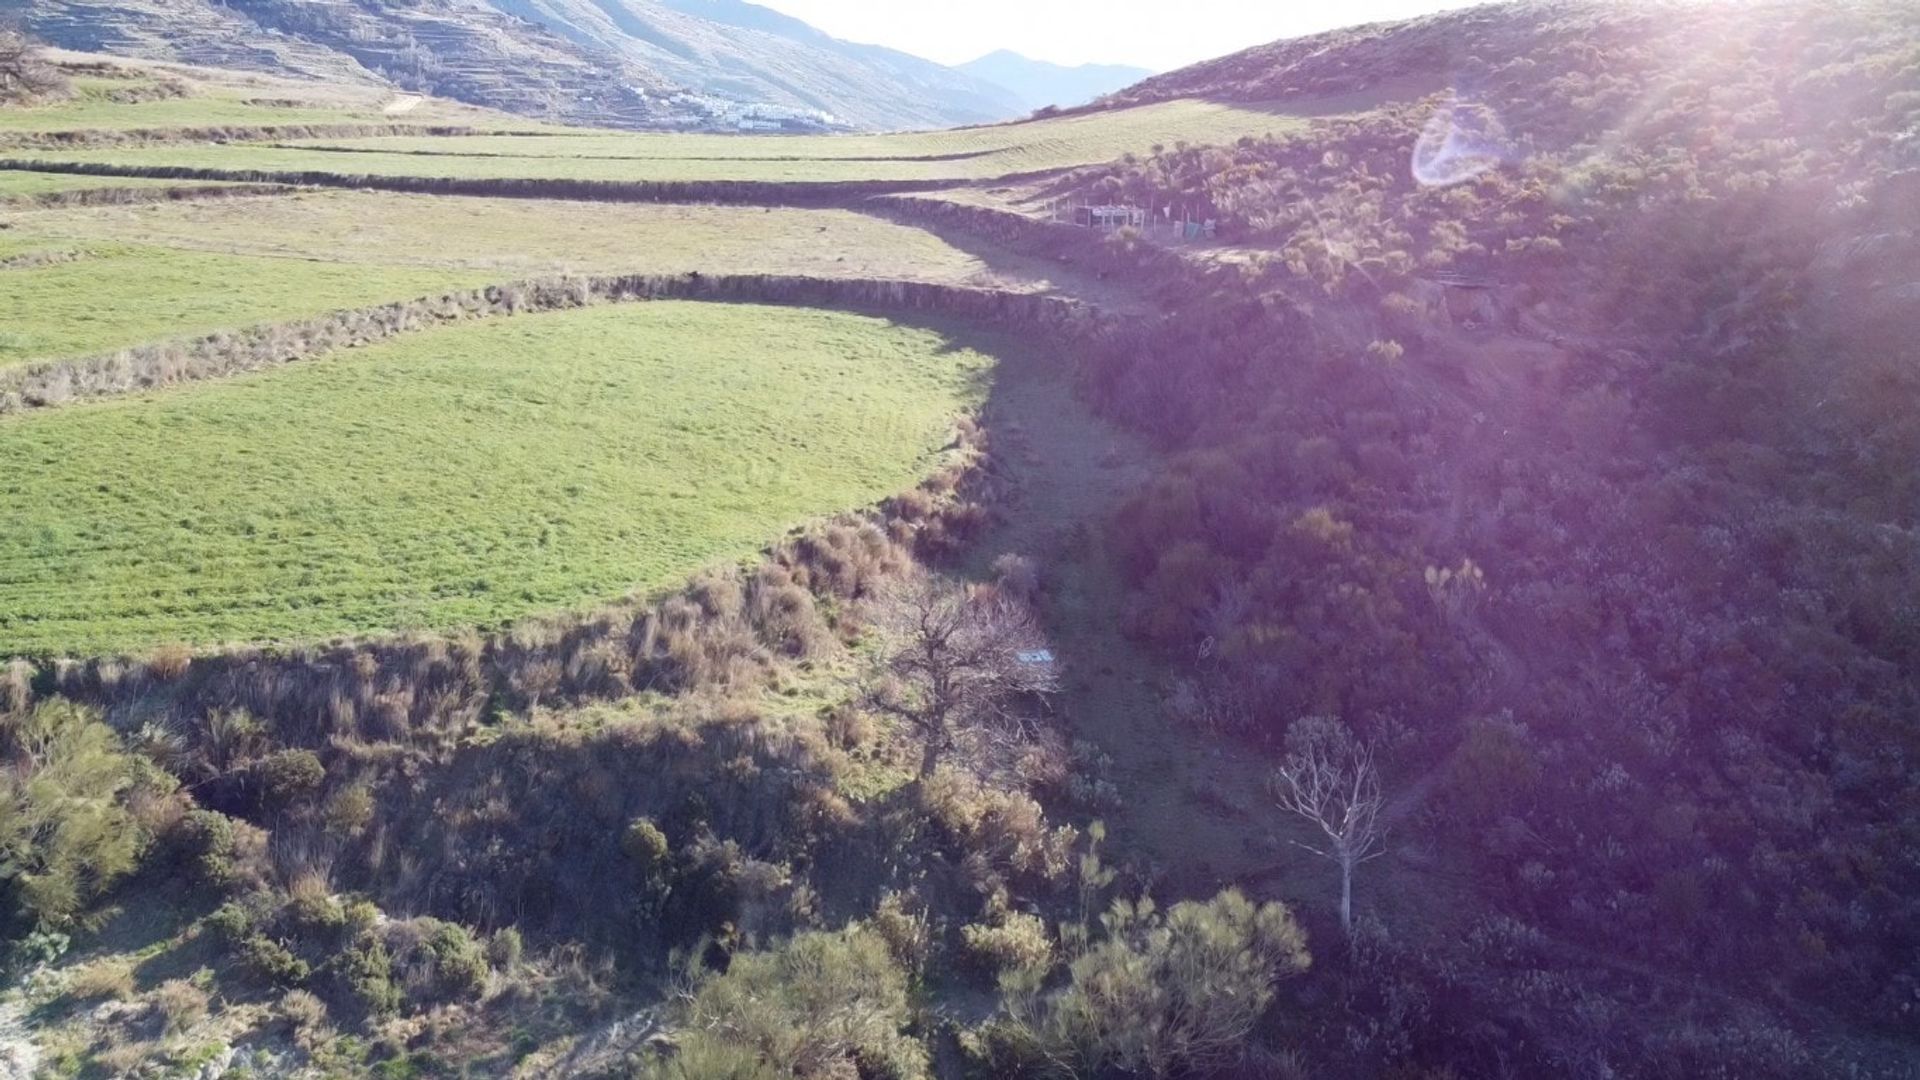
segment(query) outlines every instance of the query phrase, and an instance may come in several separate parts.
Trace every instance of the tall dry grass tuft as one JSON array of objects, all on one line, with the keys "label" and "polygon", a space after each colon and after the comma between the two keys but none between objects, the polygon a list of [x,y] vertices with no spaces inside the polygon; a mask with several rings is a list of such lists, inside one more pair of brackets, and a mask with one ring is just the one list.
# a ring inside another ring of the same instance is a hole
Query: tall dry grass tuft
[{"label": "tall dry grass tuft", "polygon": [[23,659],[15,658],[0,667],[0,720],[23,716],[32,705],[33,697],[33,683],[36,671],[31,663]]},{"label": "tall dry grass tuft", "polygon": [[169,644],[158,647],[149,655],[146,666],[149,674],[160,681],[167,682],[177,680],[186,674],[192,662],[193,654],[190,648],[181,644]]}]

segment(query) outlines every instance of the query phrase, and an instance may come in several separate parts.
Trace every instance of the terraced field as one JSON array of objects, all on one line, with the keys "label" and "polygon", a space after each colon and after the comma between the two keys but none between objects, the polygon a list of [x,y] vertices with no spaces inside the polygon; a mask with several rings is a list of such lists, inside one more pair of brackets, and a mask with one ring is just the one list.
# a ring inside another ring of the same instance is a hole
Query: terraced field
[{"label": "terraced field", "polygon": [[1219,142],[1294,130],[1322,111],[1318,102],[1283,110],[1195,101],[1173,101],[1113,112],[1081,114],[1012,125],[878,136],[740,136],[579,133],[541,136],[383,137],[270,145],[257,143],[156,146],[67,151],[14,151],[11,157],[57,164],[106,164],[147,169],[178,168],[279,173],[319,172],[352,175],[507,180],[820,182],[869,181],[918,183],[979,180],[1086,165],[1180,141]]},{"label": "terraced field", "polygon": [[[952,420],[981,400],[992,360],[931,329],[838,312],[739,305],[652,302],[443,326],[269,370],[0,418],[0,655],[132,653],[177,640],[199,647],[492,626],[675,584],[709,562],[750,554],[795,525],[910,489],[948,445]],[[1099,294],[1071,268],[902,225],[857,210],[459,197],[322,189],[255,198],[56,208],[30,205],[31,196],[63,191],[146,188],[185,181],[0,170],[0,236],[0,368],[60,360],[486,285],[566,273],[783,274]],[[1300,119],[1255,109],[1176,102],[1115,114],[920,135],[743,139],[585,132],[354,140],[327,147],[191,141],[0,151],[0,157],[243,168],[392,168],[396,174],[555,177],[958,181],[1076,165],[1166,141],[1283,129]],[[298,102],[251,98],[273,88],[192,82],[185,98],[114,100],[138,79],[108,79],[33,117],[6,115],[13,131],[264,122],[379,118],[386,107],[357,88]],[[428,101],[407,119],[460,110]]]},{"label": "terraced field", "polygon": [[0,170],[0,204],[49,194],[98,189],[144,189],[211,186],[223,186],[220,182],[178,181],[159,179],[102,177],[57,173],[42,173],[12,170]]},{"label": "terraced field", "polygon": [[395,268],[200,252],[145,245],[49,243],[23,246],[23,250],[52,254],[48,261],[0,271],[0,368],[38,360],[64,359],[151,342],[426,295],[486,283],[495,275],[420,268]]},{"label": "terraced field", "polygon": [[569,271],[585,273],[779,273],[878,278],[1016,287],[1036,287],[1061,268],[1012,260],[1016,275],[925,232],[852,211],[698,205],[616,204],[539,200],[436,197],[373,192],[325,191],[283,197],[40,211],[18,215],[6,236],[40,238],[50,247],[127,242],[192,251],[379,267],[484,270],[494,282]]},{"label": "terraced field", "polygon": [[0,617],[0,655],[137,650],[168,642],[292,641],[405,629],[493,626],[520,616],[600,602],[681,581],[705,564],[750,554],[790,526],[908,489],[937,462],[956,416],[978,402],[992,360],[936,331],[853,314],[755,306],[651,302],[448,327],[283,371],[0,421]]},{"label": "terraced field", "polygon": [[549,126],[442,99],[420,99],[401,114],[390,112],[396,96],[380,88],[336,86],[258,76],[125,62],[117,75],[76,77],[69,96],[39,104],[0,109],[0,134],[139,129],[242,127],[267,125],[376,124],[402,121],[417,124],[454,124],[503,129],[544,130]]}]

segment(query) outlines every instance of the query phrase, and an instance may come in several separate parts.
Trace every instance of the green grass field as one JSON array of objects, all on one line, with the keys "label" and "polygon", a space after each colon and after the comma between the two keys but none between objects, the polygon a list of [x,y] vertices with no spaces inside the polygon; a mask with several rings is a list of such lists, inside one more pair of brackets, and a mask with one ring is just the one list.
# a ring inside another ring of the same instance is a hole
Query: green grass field
[{"label": "green grass field", "polygon": [[70,95],[40,104],[0,108],[0,134],[69,131],[387,123],[452,124],[514,130],[545,130],[549,126],[441,99],[422,99],[402,114],[389,114],[387,107],[395,95],[375,87],[350,87],[261,78],[209,71],[190,76],[168,73],[164,81],[184,88],[185,94],[139,101],[114,98],[150,89],[162,80],[129,65],[127,78],[75,77]]},{"label": "green grass field", "polygon": [[130,188],[224,186],[222,182],[177,181],[141,178],[98,177],[69,174],[0,170],[0,203],[54,193],[84,190]]},{"label": "green grass field", "polygon": [[932,331],[852,314],[755,306],[649,302],[453,326],[281,371],[0,420],[0,496],[11,510],[0,522],[0,655],[138,650],[168,642],[295,641],[414,628],[483,627],[671,585],[714,561],[747,556],[791,526],[910,488],[937,460],[956,416],[978,400],[991,360]]},{"label": "green grass field", "polygon": [[1027,275],[1014,277],[924,231],[848,211],[696,205],[608,204],[542,200],[451,198],[372,192],[326,191],[280,197],[39,211],[18,216],[6,236],[44,238],[49,246],[71,247],[106,242],[143,244],[188,250],[383,267],[482,270],[498,281],[564,272],[784,273],[1032,287],[1051,268],[1016,260]]},{"label": "green grass field", "polygon": [[1229,142],[1240,137],[1296,131],[1314,111],[1309,105],[1291,112],[1196,101],[1176,101],[1117,111],[953,131],[872,136],[730,136],[667,134],[580,134],[545,136],[392,137],[279,146],[250,144],[133,147],[75,151],[17,151],[9,156],[28,160],[137,166],[450,178],[561,179],[605,181],[966,181],[1083,166],[1177,142]]},{"label": "green grass field", "polygon": [[41,250],[85,250],[87,258],[0,272],[0,368],[37,360],[70,358],[146,343],[325,313],[332,310],[412,298],[493,281],[497,275],[421,268],[389,268],[177,250],[143,245],[48,243],[36,245]]}]

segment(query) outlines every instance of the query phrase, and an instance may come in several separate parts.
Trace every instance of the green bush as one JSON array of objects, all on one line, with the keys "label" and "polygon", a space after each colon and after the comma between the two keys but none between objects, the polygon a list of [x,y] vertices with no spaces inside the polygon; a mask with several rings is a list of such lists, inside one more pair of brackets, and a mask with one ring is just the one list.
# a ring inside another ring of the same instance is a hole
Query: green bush
[{"label": "green bush", "polygon": [[911,1019],[907,975],[879,934],[863,926],[843,931],[804,933],[773,950],[736,954],[726,973],[700,975],[676,1018],[682,1030],[676,1054],[642,1063],[638,1075],[653,1080],[714,1076],[750,1080],[773,1076],[812,1080],[857,1075],[878,1080],[920,1080],[930,1075],[926,1049],[905,1033]]},{"label": "green bush", "polygon": [[1015,912],[1006,916],[1000,925],[974,924],[962,928],[962,937],[968,953],[990,973],[1015,972],[1029,969],[1044,971],[1052,966],[1054,959],[1054,946],[1044,921],[1036,915]]},{"label": "green bush", "polygon": [[271,810],[281,810],[311,798],[325,781],[325,770],[316,753],[305,749],[292,749],[275,752],[259,762],[256,767],[262,807]]},{"label": "green bush", "polygon": [[231,901],[222,905],[205,918],[205,927],[231,945],[236,945],[250,935],[257,925],[256,917],[245,905]]},{"label": "green bush", "polygon": [[667,837],[652,819],[643,817],[630,822],[621,838],[622,849],[644,876],[652,877],[664,871],[671,850]]},{"label": "green bush", "polygon": [[235,824],[232,819],[216,811],[199,809],[188,813],[174,829],[171,837],[178,859],[198,883],[215,889],[224,890],[236,884],[240,876],[236,852]]},{"label": "green bush", "polygon": [[296,893],[288,902],[285,911],[288,919],[294,927],[306,934],[315,935],[333,935],[347,926],[347,914],[345,908],[336,900],[322,892],[315,890]]},{"label": "green bush", "polygon": [[384,944],[371,933],[364,933],[329,963],[339,995],[350,1005],[371,1016],[387,1015],[398,1011],[404,1002],[404,994],[394,982],[392,960]]},{"label": "green bush", "polygon": [[291,988],[304,983],[311,973],[311,965],[298,957],[284,944],[262,933],[256,932],[247,935],[239,941],[238,953],[241,960],[251,972],[261,979],[278,986]]},{"label": "green bush", "polygon": [[1118,900],[1102,919],[1106,937],[1070,961],[1066,986],[1046,993],[1047,972],[1028,968],[1003,978],[1006,1016],[986,1030],[983,1051],[996,1059],[996,1071],[1009,1071],[1016,1062],[1040,1070],[1085,1077],[1111,1071],[1150,1076],[1213,1072],[1232,1066],[1244,1056],[1253,1026],[1271,1001],[1278,978],[1305,970],[1310,962],[1303,933],[1288,909],[1276,902],[1257,906],[1232,889],[1207,902],[1185,902],[1161,914],[1147,898],[1136,904]]},{"label": "green bush", "polygon": [[0,729],[0,748],[5,767],[0,769],[0,886],[13,916],[61,925],[77,916],[90,901],[137,867],[148,837],[128,808],[128,800],[144,781],[135,759],[125,752],[117,735],[89,710],[59,699],[41,704]]},{"label": "green bush", "polygon": [[377,808],[372,792],[365,784],[356,783],[336,790],[326,801],[322,811],[324,820],[331,831],[347,836],[358,836],[372,822]]},{"label": "green bush", "polygon": [[516,927],[508,926],[494,933],[487,943],[487,961],[494,969],[506,974],[513,974],[521,963],[524,951],[524,942],[520,932]]},{"label": "green bush", "polygon": [[470,999],[476,997],[485,989],[490,970],[484,949],[463,925],[435,920],[425,920],[432,924],[421,947],[432,964],[432,995],[437,999]]}]

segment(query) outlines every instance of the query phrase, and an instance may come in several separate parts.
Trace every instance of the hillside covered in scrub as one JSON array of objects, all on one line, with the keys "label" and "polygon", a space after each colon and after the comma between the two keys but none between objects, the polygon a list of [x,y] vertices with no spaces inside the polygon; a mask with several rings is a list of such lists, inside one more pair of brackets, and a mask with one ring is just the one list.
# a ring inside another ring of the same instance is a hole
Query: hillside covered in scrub
[{"label": "hillside covered in scrub", "polygon": [[[1920,982],[1913,859],[1916,547],[1914,310],[1920,258],[1920,14],[1907,4],[1507,4],[1266,47],[1140,84],[1123,101],[1197,95],[1249,101],[1324,90],[1410,97],[1292,138],[1186,145],[1084,171],[1049,190],[1217,219],[1223,243],[1188,260],[1209,314],[1179,319],[1148,350],[1095,364],[1091,393],[1173,455],[1115,518],[1113,548],[1131,588],[1131,631],[1183,671],[1169,708],[1268,747],[1303,715],[1336,714],[1377,744],[1409,793],[1434,857],[1457,869],[1478,913],[1464,945],[1382,925],[1401,969],[1379,1007],[1410,1010],[1405,1055],[1482,1075],[1524,1040],[1558,1061],[1627,1060],[1633,1043],[1687,1064],[1670,1075],[1818,1075],[1802,1041],[1838,1028],[1903,1039]],[[1662,1031],[1676,983],[1703,980],[1772,1019]]]},{"label": "hillside covered in scrub", "polygon": [[1232,1078],[1894,1080],[1920,1075],[1920,607],[1920,10],[1891,0],[1517,1],[1255,47],[1024,123],[904,135],[771,137],[581,131],[389,92],[55,55],[1,31],[0,340],[0,1076],[574,1077],[775,1080]]}]

